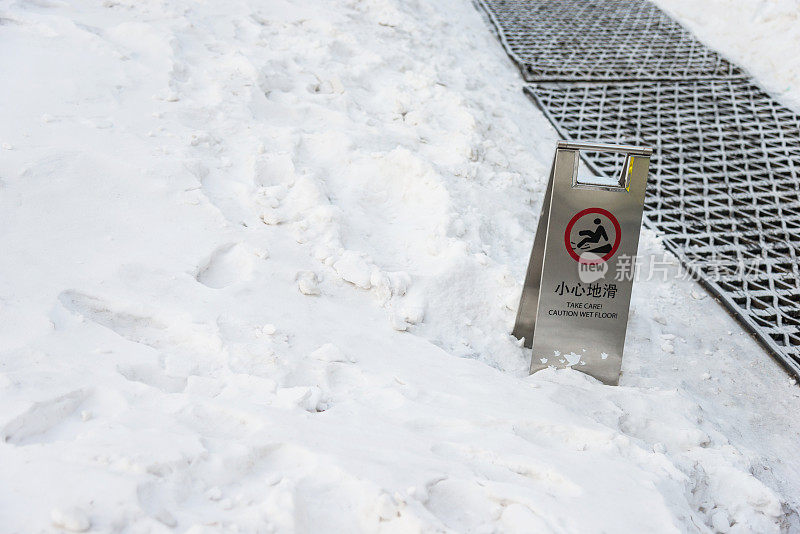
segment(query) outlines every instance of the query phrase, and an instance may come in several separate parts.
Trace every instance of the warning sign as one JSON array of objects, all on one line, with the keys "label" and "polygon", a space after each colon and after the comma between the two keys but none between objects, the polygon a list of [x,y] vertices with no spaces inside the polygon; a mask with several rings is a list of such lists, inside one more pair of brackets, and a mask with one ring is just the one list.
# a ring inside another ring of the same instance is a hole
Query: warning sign
[{"label": "warning sign", "polygon": [[[608,384],[617,384],[619,380],[633,283],[632,278],[608,279],[608,273],[620,273],[624,260],[636,257],[651,153],[651,148],[568,141],[560,141],[556,148],[512,334],[532,349],[531,373],[549,367],[573,367]],[[581,151],[606,153],[621,164],[617,169],[604,169],[605,176],[578,176]]]}]

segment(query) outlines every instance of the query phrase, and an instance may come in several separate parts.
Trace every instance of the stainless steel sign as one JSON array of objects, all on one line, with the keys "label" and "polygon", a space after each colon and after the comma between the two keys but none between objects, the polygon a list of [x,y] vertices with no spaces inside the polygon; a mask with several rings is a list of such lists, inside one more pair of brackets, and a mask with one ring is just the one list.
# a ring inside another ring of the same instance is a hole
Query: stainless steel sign
[{"label": "stainless steel sign", "polygon": [[[638,147],[560,141],[557,146],[528,268],[513,333],[519,339],[524,338],[526,347],[533,347],[531,373],[547,367],[572,367],[613,385],[618,383],[623,353],[635,263],[651,149]],[[620,173],[613,181],[579,174],[580,151],[601,152],[620,159]]]}]

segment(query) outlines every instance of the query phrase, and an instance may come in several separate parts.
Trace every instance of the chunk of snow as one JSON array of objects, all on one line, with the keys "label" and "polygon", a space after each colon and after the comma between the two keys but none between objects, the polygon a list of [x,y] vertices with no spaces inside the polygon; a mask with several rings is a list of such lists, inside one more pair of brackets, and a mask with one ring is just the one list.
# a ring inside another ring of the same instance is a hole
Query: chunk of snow
[{"label": "chunk of snow", "polygon": [[71,532],[84,532],[89,530],[91,526],[90,520],[85,511],[77,507],[71,507],[67,508],[54,508],[51,513],[51,517],[53,525]]}]

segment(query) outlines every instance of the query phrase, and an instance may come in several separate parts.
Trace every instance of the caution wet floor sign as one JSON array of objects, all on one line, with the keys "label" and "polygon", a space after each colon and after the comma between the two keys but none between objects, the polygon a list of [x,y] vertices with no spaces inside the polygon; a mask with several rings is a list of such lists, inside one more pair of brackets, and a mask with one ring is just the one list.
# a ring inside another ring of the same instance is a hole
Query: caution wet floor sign
[{"label": "caution wet floor sign", "polygon": [[[533,349],[531,373],[547,367],[572,367],[595,377],[607,384],[617,384],[619,380],[633,279],[632,260],[637,252],[643,205],[651,150],[647,148],[561,141],[557,146],[524,285],[513,334]],[[603,153],[619,159],[619,174],[612,179],[580,175],[579,168],[581,151]]]}]

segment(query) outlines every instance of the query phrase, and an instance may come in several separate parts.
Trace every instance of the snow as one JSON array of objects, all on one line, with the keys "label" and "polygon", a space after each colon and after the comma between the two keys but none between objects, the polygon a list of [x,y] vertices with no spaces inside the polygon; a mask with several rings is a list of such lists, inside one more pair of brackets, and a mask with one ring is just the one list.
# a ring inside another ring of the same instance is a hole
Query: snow
[{"label": "snow", "polygon": [[51,515],[53,524],[55,526],[71,532],[83,532],[88,531],[91,525],[89,520],[84,511],[78,508],[74,508],[66,510],[56,509],[52,511]]},{"label": "snow", "polygon": [[688,0],[656,0],[657,4],[692,30],[699,39],[743,67],[771,94],[795,110],[800,109],[800,56],[796,53],[800,45],[800,33],[796,30],[800,21],[800,2],[796,0],[707,0],[703,2]]},{"label": "snow", "polygon": [[[606,532],[800,532],[799,389],[695,282],[655,277],[635,286],[621,386],[609,388],[572,369],[527,375],[530,353],[509,335],[557,136],[521,91],[522,82],[479,12],[466,0],[409,1],[133,2],[127,1],[2,3],[3,70],[0,175],[0,518],[5,532]],[[678,270],[653,234],[642,235],[643,269]],[[783,37],[772,34],[778,20],[768,17],[752,22],[747,34],[772,43],[795,42],[800,33],[789,25]],[[733,33],[751,4],[741,1],[719,11],[714,28]],[[784,45],[764,48],[779,63]],[[798,69],[771,79],[791,79]]]}]

